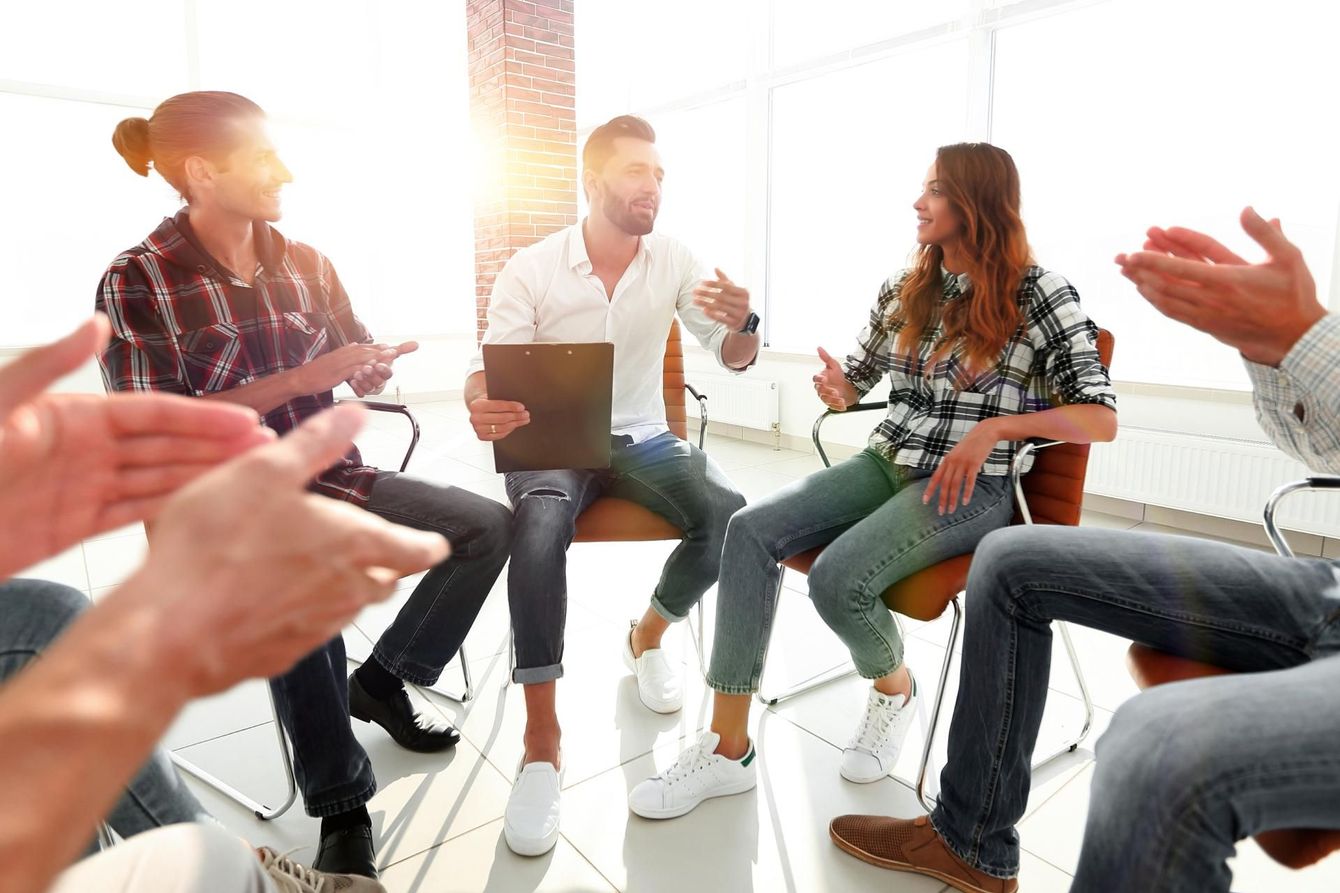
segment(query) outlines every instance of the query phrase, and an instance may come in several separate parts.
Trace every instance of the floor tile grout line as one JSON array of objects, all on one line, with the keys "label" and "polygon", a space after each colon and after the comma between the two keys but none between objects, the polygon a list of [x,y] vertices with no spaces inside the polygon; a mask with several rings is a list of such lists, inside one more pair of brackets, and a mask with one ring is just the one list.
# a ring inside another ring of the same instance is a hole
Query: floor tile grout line
[{"label": "floor tile grout line", "polygon": [[586,855],[566,833],[560,831],[560,838],[566,842],[573,850],[592,870],[596,875],[600,877],[609,885],[610,889],[616,891],[616,893],[623,893],[623,888],[620,887],[599,868],[591,858]]},{"label": "floor tile grout line", "polygon": [[275,720],[267,720],[213,736],[186,744],[165,748],[174,753],[191,748],[218,741],[228,737],[275,724]]}]

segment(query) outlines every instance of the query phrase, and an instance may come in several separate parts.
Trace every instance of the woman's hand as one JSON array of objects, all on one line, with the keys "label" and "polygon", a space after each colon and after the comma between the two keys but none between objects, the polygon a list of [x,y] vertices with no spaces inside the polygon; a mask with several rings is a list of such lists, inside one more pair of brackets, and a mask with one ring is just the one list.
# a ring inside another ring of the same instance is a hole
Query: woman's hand
[{"label": "woman's hand", "polygon": [[959,493],[962,492],[961,506],[969,505],[976,479],[990,454],[1001,439],[996,424],[999,418],[989,418],[978,423],[941,461],[932,476],[923,496],[923,504],[930,504],[938,487],[939,495],[938,513],[943,516],[947,510],[951,513],[959,507]]},{"label": "woman's hand", "polygon": [[821,347],[816,350],[824,365],[824,369],[812,377],[816,393],[824,404],[832,411],[844,411],[858,400],[859,396],[855,388],[846,378],[840,363]]}]

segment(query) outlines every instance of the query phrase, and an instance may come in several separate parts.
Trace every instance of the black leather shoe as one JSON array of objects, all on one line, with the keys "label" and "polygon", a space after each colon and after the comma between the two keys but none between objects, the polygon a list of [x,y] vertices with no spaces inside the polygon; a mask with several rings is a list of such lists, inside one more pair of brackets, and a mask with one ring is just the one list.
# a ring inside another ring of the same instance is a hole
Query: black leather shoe
[{"label": "black leather shoe", "polygon": [[452,748],[460,739],[460,733],[449,724],[437,725],[415,713],[407,693],[402,688],[386,701],[377,700],[367,693],[355,675],[351,675],[348,681],[350,712],[353,718],[366,722],[374,722],[386,730],[397,743],[409,750],[424,753],[440,752]]},{"label": "black leather shoe", "polygon": [[316,870],[331,874],[343,874],[358,875],[374,879],[378,878],[371,828],[365,824],[354,827],[334,831],[322,836],[316,857],[312,865]]}]

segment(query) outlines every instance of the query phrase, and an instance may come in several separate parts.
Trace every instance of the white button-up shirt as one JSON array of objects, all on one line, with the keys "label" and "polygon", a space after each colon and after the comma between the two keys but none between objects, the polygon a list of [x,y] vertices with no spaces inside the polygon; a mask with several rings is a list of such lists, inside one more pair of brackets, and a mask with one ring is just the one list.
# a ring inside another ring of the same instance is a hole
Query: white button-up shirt
[{"label": "white button-up shirt", "polygon": [[[721,362],[721,347],[729,332],[724,323],[711,320],[693,301],[693,289],[703,279],[712,277],[687,248],[672,238],[654,233],[641,237],[638,251],[609,298],[593,270],[579,222],[513,254],[496,279],[490,301],[484,344],[547,342],[613,342],[614,356],[611,430],[613,434],[629,435],[639,443],[668,430],[663,392],[663,360],[669,328],[676,311],[688,331]],[[477,352],[468,372],[483,370],[482,352]]]}]

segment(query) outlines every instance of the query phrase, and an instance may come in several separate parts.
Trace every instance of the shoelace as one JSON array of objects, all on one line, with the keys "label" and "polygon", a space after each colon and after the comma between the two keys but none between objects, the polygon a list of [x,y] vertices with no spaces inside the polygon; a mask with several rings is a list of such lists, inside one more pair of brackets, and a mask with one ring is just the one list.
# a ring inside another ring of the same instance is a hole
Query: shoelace
[{"label": "shoelace", "polygon": [[267,847],[263,847],[258,850],[262,858],[262,867],[269,875],[281,893],[320,893],[324,890],[327,878],[319,872],[298,863],[289,858],[293,851],[281,854]]},{"label": "shoelace", "polygon": [[849,747],[873,753],[882,748],[887,739],[894,714],[888,711],[882,704],[874,708],[868,706],[859,729],[850,742]]},{"label": "shoelace", "polygon": [[676,760],[660,777],[669,784],[676,784],[710,765],[710,754],[700,741],[682,752]]}]

